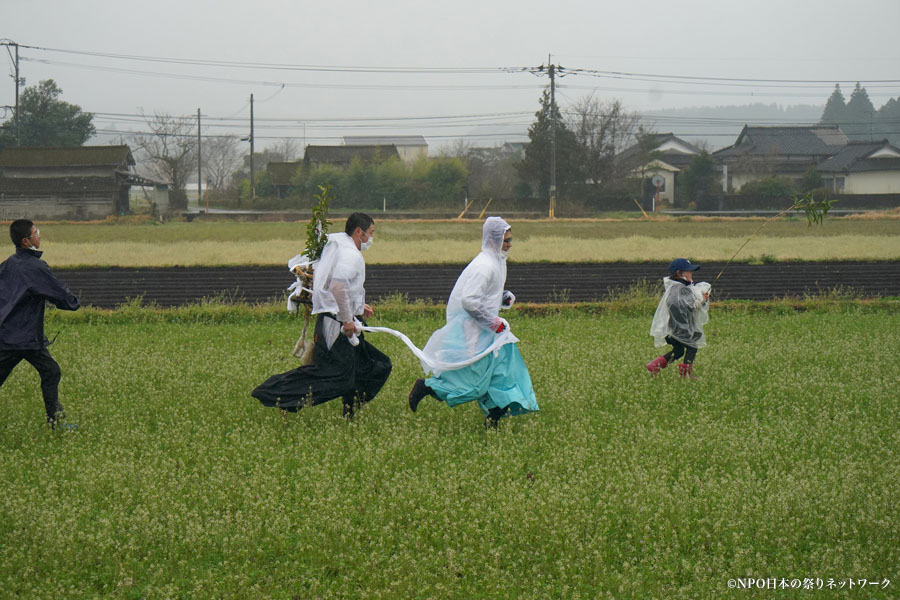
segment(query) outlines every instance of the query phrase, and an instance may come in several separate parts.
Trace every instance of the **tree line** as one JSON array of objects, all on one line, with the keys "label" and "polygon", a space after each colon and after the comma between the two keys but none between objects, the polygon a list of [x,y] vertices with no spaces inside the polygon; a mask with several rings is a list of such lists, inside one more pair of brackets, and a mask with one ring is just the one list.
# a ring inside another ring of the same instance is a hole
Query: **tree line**
[{"label": "tree line", "polygon": [[[441,149],[440,156],[408,164],[396,159],[352,162],[348,167],[325,165],[299,167],[287,190],[277,189],[265,168],[268,161],[293,161],[298,150],[290,139],[253,156],[255,190],[250,190],[249,156],[240,152],[241,142],[234,136],[203,136],[202,148],[203,170],[216,201],[248,205],[255,200],[262,206],[306,208],[321,183],[330,185],[340,205],[372,208],[388,203],[395,209],[457,207],[464,198],[547,199],[551,183],[551,154],[555,145],[555,180],[558,197],[642,197],[648,192],[643,170],[656,156],[654,130],[616,100],[602,101],[591,94],[562,109],[551,101],[549,90],[543,92],[524,147],[476,148],[462,141]],[[0,148],[16,145],[16,134],[20,146],[82,146],[96,133],[91,114],[60,99],[62,91],[51,79],[25,89],[20,102],[18,128],[13,115],[0,125]],[[197,120],[158,113],[144,116],[148,131],[120,139],[131,146],[139,163],[156,177],[170,182],[170,202],[173,208],[185,208],[187,181],[197,172]],[[858,83],[847,102],[838,84],[824,107],[820,123],[839,125],[850,140],[888,140],[900,146],[900,99],[891,99],[876,111],[865,89]],[[684,204],[715,192],[718,177],[709,152],[702,152],[679,176],[678,190]],[[816,185],[816,173],[808,173],[802,184],[806,187]],[[760,192],[770,190],[772,182],[759,184]]]}]

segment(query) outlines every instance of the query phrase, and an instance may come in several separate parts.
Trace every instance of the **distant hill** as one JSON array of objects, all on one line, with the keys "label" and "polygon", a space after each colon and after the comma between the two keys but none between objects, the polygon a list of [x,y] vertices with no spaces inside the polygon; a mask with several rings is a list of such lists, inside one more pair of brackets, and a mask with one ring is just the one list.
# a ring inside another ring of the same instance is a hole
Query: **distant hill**
[{"label": "distant hill", "polygon": [[659,133],[673,133],[677,136],[710,151],[716,150],[733,144],[744,125],[764,126],[769,125],[805,125],[818,123],[823,113],[824,105],[804,105],[782,106],[775,104],[756,103],[747,105],[687,108],[654,111],[645,113],[643,117],[646,124]]}]

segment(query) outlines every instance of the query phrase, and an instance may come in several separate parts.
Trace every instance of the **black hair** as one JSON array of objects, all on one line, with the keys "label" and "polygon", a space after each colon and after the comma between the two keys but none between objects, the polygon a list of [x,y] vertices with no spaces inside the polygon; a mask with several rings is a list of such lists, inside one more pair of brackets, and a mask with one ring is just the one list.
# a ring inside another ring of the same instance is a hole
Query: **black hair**
[{"label": "black hair", "polygon": [[359,212],[355,212],[348,217],[345,227],[345,233],[351,236],[357,227],[361,228],[364,232],[368,230],[368,228],[374,224],[374,221],[371,217],[364,213]]},{"label": "black hair", "polygon": [[16,248],[21,247],[22,238],[27,238],[31,236],[31,230],[34,225],[32,221],[27,219],[19,219],[12,222],[9,229],[11,239]]}]

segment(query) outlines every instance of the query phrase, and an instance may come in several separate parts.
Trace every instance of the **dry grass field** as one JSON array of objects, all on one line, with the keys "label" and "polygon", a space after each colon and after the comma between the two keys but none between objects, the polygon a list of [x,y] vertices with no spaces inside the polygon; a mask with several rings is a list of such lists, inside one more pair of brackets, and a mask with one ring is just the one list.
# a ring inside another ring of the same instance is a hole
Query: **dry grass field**
[{"label": "dry grass field", "polygon": [[[305,223],[265,222],[196,222],[142,223],[40,224],[47,258],[55,266],[155,266],[280,265],[299,252],[305,240]],[[677,254],[705,261],[726,260],[766,221],[759,219],[662,218],[651,220],[594,220],[512,221],[514,242],[511,260],[520,262],[561,261],[607,262],[661,260]],[[900,260],[900,219],[892,216],[878,218],[852,217],[829,218],[822,226],[809,227],[805,219],[789,218],[769,222],[737,258],[748,263],[761,260]],[[481,221],[378,221],[376,217],[375,243],[365,256],[369,264],[438,263],[464,263],[480,250]],[[333,223],[330,230],[339,231],[342,223]]]}]

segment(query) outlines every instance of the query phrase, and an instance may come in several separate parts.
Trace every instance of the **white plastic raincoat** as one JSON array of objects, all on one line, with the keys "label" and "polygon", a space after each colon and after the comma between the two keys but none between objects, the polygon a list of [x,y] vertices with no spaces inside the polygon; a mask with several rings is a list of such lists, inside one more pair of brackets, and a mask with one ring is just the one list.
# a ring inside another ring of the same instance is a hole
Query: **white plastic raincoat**
[{"label": "white plastic raincoat", "polygon": [[328,234],[328,239],[314,272],[312,300],[313,305],[312,314],[329,313],[335,316],[338,320],[326,319],[322,326],[328,348],[330,349],[341,330],[341,323],[353,321],[355,316],[362,314],[365,304],[365,262],[353,239],[344,232]]},{"label": "white plastic raincoat", "polygon": [[492,328],[500,310],[507,270],[506,265],[506,256],[502,249],[504,233],[511,227],[501,217],[488,217],[483,227],[482,251],[472,260],[459,277],[451,293],[446,310],[446,325],[431,336],[423,351],[428,360],[421,360],[424,371],[438,375],[443,371],[474,362],[473,358],[498,350],[503,345],[520,341],[511,332],[507,322],[504,332],[497,334]]},{"label": "white plastic raincoat", "polygon": [[355,315],[361,314],[365,303],[365,262],[360,251],[356,246],[352,238],[345,233],[341,232],[328,235],[328,239],[314,273],[312,298],[313,304],[312,315],[324,312],[333,314],[342,322],[351,321]]},{"label": "white plastic raincoat", "polygon": [[707,282],[701,282],[691,285],[686,285],[680,281],[665,277],[663,281],[665,290],[656,310],[650,329],[650,333],[657,347],[667,345],[665,338],[670,337],[690,347],[699,348],[706,346],[706,341],[702,326],[708,322],[708,301],[704,301],[703,296],[712,286]]}]

